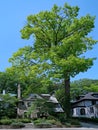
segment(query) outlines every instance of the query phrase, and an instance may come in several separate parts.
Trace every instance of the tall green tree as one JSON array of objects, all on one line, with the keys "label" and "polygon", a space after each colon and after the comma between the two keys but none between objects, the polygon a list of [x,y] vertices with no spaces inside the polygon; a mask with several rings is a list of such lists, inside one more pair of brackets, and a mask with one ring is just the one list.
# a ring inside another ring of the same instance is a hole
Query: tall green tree
[{"label": "tall green tree", "polygon": [[33,45],[35,58],[39,60],[40,66],[37,70],[42,70],[42,74],[40,74],[40,76],[45,75],[51,80],[55,82],[59,82],[63,81],[64,83],[65,91],[64,96],[65,94],[65,105],[66,115],[68,119],[70,116],[70,77],[74,77],[81,72],[84,72],[88,70],[93,64],[94,58],[87,58],[83,55],[86,51],[91,50],[97,41],[90,37],[88,37],[88,35],[92,30],[94,27],[94,23],[95,17],[89,15],[89,14],[80,18],[78,17],[79,9],[77,6],[73,6],[73,7],[65,3],[63,7],[59,7],[56,5],[52,6],[54,7],[49,11],[44,11],[40,12],[37,14],[28,16],[27,19],[27,23],[23,28],[21,31],[21,36],[23,39],[27,39],[31,38],[31,35],[34,39],[34,43]]},{"label": "tall green tree", "polygon": [[79,96],[80,95],[81,95],[91,92],[98,92],[98,80],[90,79],[82,79],[78,80],[71,82],[71,95],[72,99],[77,99],[75,98]]},{"label": "tall green tree", "polygon": [[16,83],[15,78],[16,78],[14,73],[13,75],[7,71],[4,72],[0,72],[0,92],[2,93],[4,89],[6,93],[16,93]]},{"label": "tall green tree", "polygon": [[8,68],[7,71],[9,73],[13,76],[12,77],[14,76],[14,79],[18,85],[19,82],[21,84],[22,94],[24,96],[25,96],[31,93],[45,93],[50,92],[53,90],[53,86],[51,89],[49,86],[51,83],[50,81],[47,85],[45,81],[45,80],[42,79],[46,79],[45,76],[46,75],[40,76],[39,76],[42,71],[40,73],[40,69],[38,72],[39,65],[38,60],[35,59],[34,52],[33,53],[34,49],[30,46],[26,46],[24,47],[19,49],[17,52],[13,53],[12,57],[9,60],[10,63],[12,63],[12,67]]},{"label": "tall green tree", "polygon": [[31,70],[31,66],[32,68],[34,67],[35,64],[36,66],[36,61],[31,58],[32,57],[32,53],[33,49],[31,46],[26,46],[24,47],[19,49],[17,52],[13,53],[12,57],[10,59],[9,57],[9,62],[12,63],[12,67],[8,68],[7,67],[7,72],[8,72],[13,75],[15,75],[16,84],[20,84],[21,85],[22,95],[26,95],[25,96],[29,93],[32,92],[32,88],[30,88],[31,86],[36,89],[36,87],[35,87],[37,83],[36,79],[35,81],[36,71],[35,73],[34,69],[32,69],[32,72]]}]

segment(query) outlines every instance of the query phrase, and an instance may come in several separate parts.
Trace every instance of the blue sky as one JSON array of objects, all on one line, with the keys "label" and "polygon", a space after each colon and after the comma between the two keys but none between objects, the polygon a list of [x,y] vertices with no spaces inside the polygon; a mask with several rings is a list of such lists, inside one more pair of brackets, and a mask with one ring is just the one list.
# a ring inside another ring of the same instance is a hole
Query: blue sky
[{"label": "blue sky", "polygon": [[[96,0],[48,0],[50,1],[46,0],[0,0],[0,71],[4,71],[6,68],[10,66],[8,60],[12,55],[15,52],[20,48],[30,44],[32,44],[32,40],[25,40],[21,39],[21,36],[20,31],[26,23],[26,17],[31,14],[35,14],[41,12],[39,11],[49,10],[54,6],[52,5],[56,4],[60,6],[63,6],[65,2],[69,3],[70,5],[75,6],[77,5],[80,9],[79,16],[85,16],[86,14],[90,14],[94,16],[96,16],[95,25],[95,27],[90,35],[95,39],[98,39],[98,12],[98,1]],[[95,45],[93,50],[87,53],[86,56],[91,57],[97,57],[97,59],[94,63],[93,67],[86,72],[85,73],[81,73],[74,78],[74,80],[85,78],[96,79],[98,79],[98,44],[96,45]]]}]

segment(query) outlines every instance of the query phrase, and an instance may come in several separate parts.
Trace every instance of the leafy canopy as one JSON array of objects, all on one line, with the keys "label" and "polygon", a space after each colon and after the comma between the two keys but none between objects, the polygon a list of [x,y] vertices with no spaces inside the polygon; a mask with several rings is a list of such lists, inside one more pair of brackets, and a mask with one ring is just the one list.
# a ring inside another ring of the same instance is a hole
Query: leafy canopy
[{"label": "leafy canopy", "polygon": [[87,58],[81,55],[85,53],[85,52],[93,48],[93,46],[97,41],[92,39],[91,37],[88,37],[88,35],[92,30],[94,27],[94,21],[95,17],[89,15],[89,14],[83,17],[79,18],[77,17],[78,15],[79,10],[78,6],[72,7],[65,3],[64,7],[59,7],[55,4],[51,11],[43,11],[37,14],[28,16],[27,19],[27,25],[21,30],[21,34],[23,39],[27,39],[31,38],[32,35],[35,40],[35,41],[33,45],[35,52],[34,52],[37,58],[39,59],[41,67],[38,69],[42,69],[46,72],[43,74],[51,74],[49,75],[50,77],[52,73],[52,79],[54,73],[54,78],[58,78],[73,77],[79,73],[80,72],[84,72],[93,65],[93,62],[94,58]]}]

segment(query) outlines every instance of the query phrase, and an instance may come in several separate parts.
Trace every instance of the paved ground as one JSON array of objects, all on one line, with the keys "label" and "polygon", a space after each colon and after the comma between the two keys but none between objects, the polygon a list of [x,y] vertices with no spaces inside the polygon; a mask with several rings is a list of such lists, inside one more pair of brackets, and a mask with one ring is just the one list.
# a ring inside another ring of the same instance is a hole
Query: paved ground
[{"label": "paved ground", "polygon": [[[98,130],[97,128],[47,128],[41,129],[43,128],[39,129],[34,128],[36,129],[32,128],[29,128],[25,129],[25,130]],[[24,130],[24,129],[0,129],[1,130]]]},{"label": "paved ground", "polygon": [[97,130],[98,130],[98,125],[96,124],[91,123],[81,122],[81,124],[83,127],[90,128],[97,128]]}]

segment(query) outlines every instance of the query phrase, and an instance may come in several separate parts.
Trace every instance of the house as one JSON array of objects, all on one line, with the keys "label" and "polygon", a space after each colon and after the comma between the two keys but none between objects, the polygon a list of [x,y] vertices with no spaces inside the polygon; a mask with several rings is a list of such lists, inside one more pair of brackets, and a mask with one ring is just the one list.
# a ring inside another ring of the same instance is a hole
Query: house
[{"label": "house", "polygon": [[[32,103],[33,105],[35,101],[40,100],[40,101],[45,100],[48,104],[51,103],[53,107],[53,109],[52,109],[54,113],[60,113],[64,112],[62,108],[54,95],[46,94],[31,94],[25,99],[21,99],[19,100],[17,112],[18,116],[23,117],[27,116],[28,111],[30,111],[30,107],[32,106]],[[34,118],[38,117],[38,115],[39,111],[43,111],[43,108],[41,107],[38,108],[38,106],[36,110],[32,110],[32,108],[31,111],[29,115],[30,118]],[[47,114],[47,111],[40,114],[42,115],[39,116],[47,116],[48,112]]]},{"label": "house", "polygon": [[93,118],[98,118],[98,92],[96,93],[90,92],[92,93],[87,93],[89,94],[79,96],[78,100],[77,100],[74,102],[72,102],[72,116],[75,117],[85,117],[90,118],[95,117]]}]

